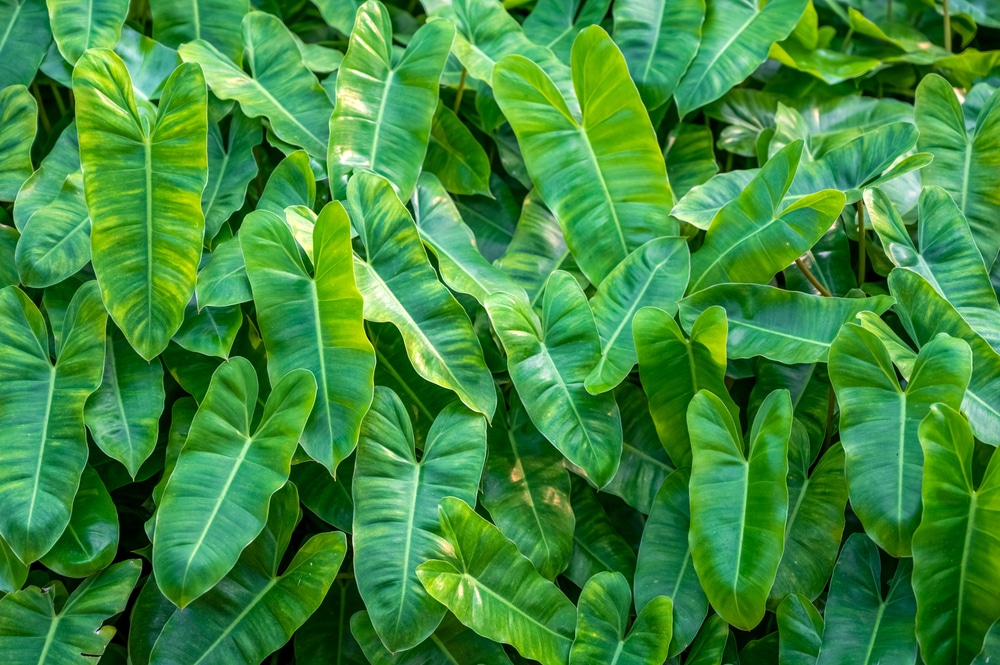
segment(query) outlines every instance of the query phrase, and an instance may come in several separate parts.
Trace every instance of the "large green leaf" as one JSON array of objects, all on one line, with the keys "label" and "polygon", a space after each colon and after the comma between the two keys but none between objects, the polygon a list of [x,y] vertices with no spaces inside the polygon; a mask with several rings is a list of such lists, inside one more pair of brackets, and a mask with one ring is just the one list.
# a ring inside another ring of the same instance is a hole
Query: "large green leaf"
[{"label": "large green leaf", "polygon": [[935,338],[922,348],[904,390],[900,386],[888,352],[876,335],[856,325],[845,325],[831,349],[830,356],[830,377],[840,405],[840,432],[846,456],[846,470],[852,507],[873,540],[893,556],[909,556],[912,536],[921,518],[921,482],[923,459],[916,430],[934,403],[941,403],[957,409],[962,402],[972,368],[972,358],[967,343],[948,337]]},{"label": "large green leaf", "polygon": [[532,421],[543,435],[572,462],[583,469],[598,487],[603,487],[612,479],[620,462],[622,439],[620,415],[613,394],[590,395],[583,383],[599,357],[600,345],[596,324],[582,289],[569,273],[555,271],[546,283],[541,319],[526,301],[508,293],[493,293],[486,299],[486,308],[507,354],[511,378]]},{"label": "large green leaf", "polygon": [[553,579],[566,569],[573,546],[574,515],[570,501],[570,479],[558,451],[542,436],[531,422],[519,399],[514,398],[509,413],[509,424],[500,418],[495,419],[489,431],[488,455],[484,469],[482,504],[503,534],[517,545],[519,549],[546,579]]},{"label": "large green leaf", "polygon": [[766,60],[772,43],[782,40],[793,30],[806,6],[808,0],[771,0],[765,3],[760,0],[713,0],[708,3],[697,54],[676,88],[675,99],[679,114],[682,118],[691,111],[717,99],[745,79]]},{"label": "large green leaf", "polygon": [[919,149],[934,154],[934,161],[921,172],[923,185],[939,185],[949,192],[968,221],[986,267],[992,266],[1000,249],[1000,236],[995,227],[995,211],[1000,204],[1000,188],[994,176],[1000,164],[1000,95],[994,93],[983,106],[970,128],[954,90],[945,79],[935,74],[928,74],[917,88],[915,104],[915,120],[920,132]]},{"label": "large green leaf", "polygon": [[303,148],[316,159],[326,159],[329,136],[328,120],[333,109],[331,102],[317,80],[301,60],[293,34],[276,16],[263,12],[251,12],[242,18],[242,40],[247,52],[247,61],[251,74],[245,73],[231,55],[221,53],[211,42],[200,39],[182,44],[178,50],[184,61],[197,63],[204,71],[205,79],[214,94],[223,100],[236,100],[247,117],[265,116],[269,120],[271,129],[284,142]]},{"label": "large green leaf", "polygon": [[350,630],[359,642],[368,660],[363,662],[378,665],[430,665],[434,663],[476,663],[480,665],[510,665],[510,661],[500,645],[478,635],[458,621],[453,615],[448,614],[430,637],[414,648],[392,653],[385,648],[374,628],[368,612],[359,612],[351,617]]},{"label": "large green leaf", "polygon": [[631,372],[637,360],[632,328],[633,318],[639,309],[646,306],[655,307],[673,314],[676,310],[676,302],[683,297],[686,288],[689,269],[689,253],[685,239],[666,237],[652,240],[632,252],[602,281],[590,303],[598,329],[602,346],[600,359],[585,381],[585,386],[589,392],[596,394],[613,389]]},{"label": "large green leaf", "polygon": [[140,467],[153,451],[157,440],[159,418],[163,412],[165,395],[162,364],[157,360],[148,363],[136,354],[118,329],[112,325],[108,335],[102,384],[87,400],[84,416],[88,428],[95,442],[106,454],[122,463],[132,477],[136,477]]},{"label": "large green leaf", "polygon": [[179,3],[174,0],[150,0],[149,5],[153,20],[153,37],[168,46],[177,47],[195,40],[204,40],[218,49],[228,58],[239,64],[244,47],[239,34],[240,23],[249,10],[249,2],[245,0],[194,0],[189,3]]},{"label": "large green leaf", "polygon": [[690,466],[691,460],[690,438],[685,414],[690,401],[699,390],[708,390],[726,401],[733,416],[738,417],[738,410],[729,397],[724,381],[726,369],[726,341],[728,329],[724,310],[718,307],[710,307],[700,314],[691,327],[691,339],[685,338],[680,328],[668,312],[655,308],[644,308],[635,315],[633,330],[643,388],[649,398],[649,408],[660,440],[673,463],[679,467]]},{"label": "large green leaf", "polygon": [[692,257],[689,292],[693,293],[718,283],[729,282],[765,283],[815,244],[833,223],[844,207],[845,195],[834,190],[826,190],[805,196],[782,209],[782,201],[795,176],[803,144],[797,141],[790,144],[770,159],[741,193],[717,213],[707,231],[703,245]]},{"label": "large green leaf", "polygon": [[391,652],[408,649],[420,644],[437,628],[445,609],[427,593],[416,576],[419,564],[448,555],[448,548],[437,513],[438,503],[448,495],[474,504],[486,453],[485,419],[455,402],[440,412],[430,429],[418,462],[412,427],[402,401],[390,389],[378,387],[372,407],[363,423],[353,484],[355,511],[353,536],[357,582],[379,637]]},{"label": "large green leaf", "polygon": [[51,41],[51,35],[45,0],[1,0],[0,5],[0,24],[5,26],[0,38],[0,61],[4,62],[4,67],[0,71],[0,90],[16,85],[30,85]]},{"label": "large green leaf", "polygon": [[27,222],[34,213],[52,201],[61,193],[66,178],[72,174],[81,172],[78,138],[75,121],[67,125],[39,166],[17,192],[13,213],[14,224],[19,231],[23,231]]},{"label": "large green leaf", "polygon": [[914,633],[915,600],[911,586],[912,560],[907,558],[900,559],[889,585],[889,593],[883,598],[882,567],[878,547],[863,534],[854,534],[846,541],[834,571],[825,609],[825,625],[817,665],[840,665],[844,663],[863,665],[913,665],[916,659],[917,643]]},{"label": "large green leaf", "polygon": [[91,660],[100,658],[115,633],[115,627],[103,623],[124,610],[131,592],[139,577],[142,566],[140,559],[130,559],[109,567],[82,582],[67,599],[66,588],[58,580],[49,588],[43,589],[33,586],[0,598],[0,651],[10,665],[69,665],[84,662],[84,654]]},{"label": "large green leaf", "polygon": [[321,603],[338,572],[346,552],[346,538],[342,532],[330,532],[315,534],[303,543],[280,576],[278,568],[299,518],[298,495],[291,483],[272,497],[267,527],[255,541],[244,550],[236,566],[219,584],[184,610],[176,610],[161,596],[152,577],[145,588],[161,609],[162,631],[151,650],[151,665],[172,665],[176,663],[198,663],[202,665],[225,665],[242,662],[260,663],[265,657],[283,646]]},{"label": "large green leaf", "polygon": [[0,90],[0,201],[14,201],[20,187],[32,175],[31,148],[35,138],[36,128],[37,103],[35,99],[24,85],[13,85]]},{"label": "large green leaf", "polygon": [[59,193],[50,201],[38,209],[24,224],[22,236],[18,242],[14,258],[21,281],[27,286],[43,288],[60,282],[81,270],[91,259],[91,223],[84,193],[82,173],[74,172],[66,178]]},{"label": "large green leaf", "polygon": [[693,457],[690,484],[691,523],[689,538],[694,566],[705,592],[716,611],[730,623],[743,630],[750,630],[763,619],[768,594],[773,584],[783,551],[788,504],[787,471],[788,444],[792,420],[792,408],[788,391],[780,390],[771,393],[761,406],[753,422],[746,450],[737,424],[722,399],[703,389],[692,400],[687,412]]},{"label": "large green leaf", "polygon": [[234,111],[228,129],[228,136],[224,139],[218,123],[210,123],[208,131],[208,179],[202,198],[202,207],[205,215],[206,239],[214,238],[228,218],[243,206],[248,184],[258,171],[253,149],[259,145],[262,137],[259,119],[249,119],[239,111]]},{"label": "large green leaf", "polygon": [[369,0],[359,8],[347,53],[337,77],[336,105],[330,121],[330,141],[328,158],[331,190],[335,198],[342,199],[346,196],[349,176],[355,171],[370,171],[388,179],[404,201],[412,194],[426,153],[438,97],[438,83],[454,37],[454,27],[446,21],[431,22],[418,30],[411,38],[403,56],[394,62],[392,51],[392,27],[389,12],[379,0]]},{"label": "large green leaf", "polygon": [[689,471],[679,469],[666,478],[657,494],[644,529],[638,555],[635,578],[635,606],[642,609],[656,597],[665,596],[672,598],[672,640],[669,652],[671,657],[680,653],[692,642],[705,619],[709,605],[708,600],[695,572],[689,543],[690,517],[688,490]]},{"label": "large green leaf", "polygon": [[291,370],[276,384],[267,401],[262,418],[255,428],[252,422],[257,401],[258,384],[256,372],[248,360],[237,357],[219,367],[198,410],[159,503],[153,546],[153,560],[157,583],[165,596],[182,609],[215,585],[233,568],[241,552],[265,527],[270,497],[287,482],[292,455],[315,399],[316,384],[308,370]]},{"label": "large green leaf", "polygon": [[201,198],[207,176],[207,94],[201,70],[195,65],[179,66],[166,83],[154,121],[147,105],[136,103],[129,74],[120,58],[111,51],[95,48],[82,56],[73,72],[81,159],[84,170],[84,184],[92,225],[92,261],[104,302],[112,318],[138,353],[149,361],[161,352],[183,321],[184,308],[193,293],[204,231]]},{"label": "large green leaf", "polygon": [[449,192],[456,194],[493,196],[490,192],[490,162],[486,152],[470,131],[453,111],[439,101],[432,124],[427,151],[423,166],[425,171],[435,174]]},{"label": "large green leaf", "polygon": [[3,398],[0,402],[0,430],[5,432],[4,463],[0,465],[0,497],[5,508],[0,513],[0,534],[22,561],[30,563],[41,557],[56,543],[69,521],[73,503],[88,456],[84,418],[84,406],[88,396],[100,386],[104,363],[106,315],[96,282],[89,282],[78,290],[67,310],[62,332],[62,342],[54,366],[50,358],[47,328],[40,312],[27,296],[14,286],[0,290],[0,366],[0,383],[3,387]]},{"label": "large green leaf", "polygon": [[129,9],[129,0],[86,0],[82,2],[71,0],[52,0],[47,3],[51,28],[55,42],[61,54],[72,66],[88,48],[114,48],[119,40],[122,27]]},{"label": "large green leaf", "polygon": [[781,289],[766,285],[720,284],[690,296],[679,302],[681,324],[689,331],[703,311],[716,306],[725,308],[729,326],[727,349],[730,358],[739,359],[761,356],[786,364],[825,362],[833,342],[842,325],[853,320],[861,312],[883,313],[892,306],[892,299],[881,295],[868,298],[830,298]]},{"label": "large green leaf", "polygon": [[679,81],[698,51],[702,25],[705,15],[705,0],[625,0],[614,3],[614,38],[628,64],[631,77],[636,84],[647,109],[656,109],[670,99]]},{"label": "large green leaf", "polygon": [[913,587],[917,605],[917,635],[923,660],[930,665],[969,662],[983,648],[983,640],[991,626],[1000,616],[1000,599],[992,590],[1000,587],[1000,569],[996,564],[996,535],[1000,530],[1000,456],[992,455],[978,488],[974,486],[974,440],[967,422],[958,412],[943,404],[935,404],[920,425],[919,436],[924,455],[923,480],[923,511],[920,524],[913,536]]},{"label": "large green leaf", "polygon": [[576,635],[570,654],[570,665],[587,665],[593,663],[613,663],[623,665],[661,665],[667,657],[672,633],[672,604],[669,597],[657,596],[640,610],[626,637],[631,605],[631,590],[627,581],[620,573],[602,572],[591,578],[582,591],[578,604],[578,615]]},{"label": "large green leaf", "polygon": [[497,101],[513,127],[530,175],[545,202],[560,222],[568,245],[588,278],[597,285],[629,254],[650,239],[677,233],[677,225],[666,213],[673,202],[664,165],[648,115],[629,75],[624,57],[604,30],[592,25],[581,32],[574,42],[572,61],[574,86],[583,110],[575,113],[542,68],[521,56],[509,56],[497,64],[493,82]]},{"label": "large green leaf", "polygon": [[110,565],[114,560],[119,545],[119,522],[116,507],[108,491],[97,472],[88,465],[81,477],[80,486],[74,501],[72,515],[61,537],[41,560],[46,567],[62,575],[81,578],[96,573]]},{"label": "large green leaf", "polygon": [[622,574],[630,584],[633,579],[636,565],[636,555],[629,543],[620,535],[592,489],[580,476],[574,475],[571,479],[572,488],[571,503],[575,518],[573,537],[573,547],[568,567],[563,575],[582,589],[591,578],[602,572],[614,572]]},{"label": "large green leaf", "polygon": [[588,26],[600,24],[605,17],[611,3],[610,0],[540,0],[523,23],[524,34],[534,42],[552,50],[559,59],[565,61],[569,60],[573,41],[578,34]]},{"label": "large green leaf", "polygon": [[300,442],[305,451],[335,474],[337,467],[354,449],[364,414],[371,402],[375,360],[374,349],[363,332],[363,302],[355,284],[350,222],[341,204],[335,202],[325,206],[313,231],[315,275],[310,276],[289,227],[275,215],[266,211],[255,211],[245,219],[239,235],[254,296],[257,318],[268,353],[268,374],[273,384],[292,369],[305,368],[315,376],[318,386],[318,397]]},{"label": "large green leaf", "polygon": [[235,238],[219,243],[208,257],[207,262],[197,275],[196,294],[196,302],[199,307],[235,305],[252,300],[252,291],[246,271],[240,240]]},{"label": "large green leaf", "polygon": [[674,471],[674,465],[660,443],[654,422],[650,413],[648,400],[641,387],[635,383],[623,382],[614,392],[619,405],[623,426],[623,451],[620,465],[614,477],[601,491],[617,496],[644,515],[648,515],[659,487],[667,476]]},{"label": "large green leaf", "polygon": [[460,499],[444,498],[439,509],[443,533],[452,549],[447,560],[435,560],[421,564],[417,571],[420,580],[430,594],[445,605],[466,625],[490,640],[511,644],[522,656],[539,661],[543,665],[565,665],[568,659],[576,622],[574,606],[553,583],[543,578],[517,550],[516,546]]},{"label": "large green leaf", "polygon": [[779,606],[776,613],[779,633],[779,658],[782,665],[815,665],[820,650],[824,623],[823,617],[808,598],[800,594],[790,594]]},{"label": "large green leaf", "polygon": [[388,182],[382,177],[367,173],[360,173],[352,178],[348,188],[348,207],[354,227],[359,233],[364,248],[363,257],[354,259],[355,279],[364,300],[365,320],[392,323],[401,331],[413,368],[427,380],[455,391],[465,404],[491,418],[495,410],[496,395],[491,376],[483,358],[481,347],[468,316],[445,286],[438,281],[422,245],[414,222]]},{"label": "large green leaf", "polygon": [[684,197],[691,189],[705,183],[719,172],[719,166],[715,158],[713,135],[710,127],[686,123],[679,123],[669,132],[663,153],[669,179],[675,196],[679,198]]},{"label": "large green leaf", "polygon": [[992,445],[1000,444],[1000,355],[980,336],[969,326],[951,304],[936,292],[932,285],[915,272],[908,269],[896,269],[890,274],[888,282],[892,293],[897,302],[896,310],[905,329],[919,348],[928,344],[942,333],[964,340],[971,347],[973,360],[971,377],[962,404],[962,410],[969,419],[973,432],[977,438]]}]

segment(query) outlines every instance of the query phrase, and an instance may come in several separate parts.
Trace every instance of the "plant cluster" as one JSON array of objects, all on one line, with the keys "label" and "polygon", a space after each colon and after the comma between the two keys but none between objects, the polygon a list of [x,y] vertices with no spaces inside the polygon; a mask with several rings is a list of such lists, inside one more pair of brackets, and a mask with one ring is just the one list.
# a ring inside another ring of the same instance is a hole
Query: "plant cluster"
[{"label": "plant cluster", "polygon": [[1000,2],[984,0],[495,0],[0,0],[0,663],[231,665],[245,664],[552,665],[983,665],[1000,657],[1000,262]]}]

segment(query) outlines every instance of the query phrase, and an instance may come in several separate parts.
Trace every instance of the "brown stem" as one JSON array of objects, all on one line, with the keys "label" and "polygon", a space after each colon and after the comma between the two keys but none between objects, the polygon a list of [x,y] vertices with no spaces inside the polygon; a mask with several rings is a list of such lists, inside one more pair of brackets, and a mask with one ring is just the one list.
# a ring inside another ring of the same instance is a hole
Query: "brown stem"
[{"label": "brown stem", "polygon": [[822,284],[806,265],[804,261],[800,258],[796,258],[795,262],[806,278],[812,285],[819,292],[821,296],[828,297],[832,297],[832,293]]},{"label": "brown stem", "polygon": [[467,72],[466,68],[463,67],[453,109],[457,116],[460,108],[465,87]]},{"label": "brown stem", "polygon": [[863,201],[859,199],[856,204],[857,216],[857,223],[859,250],[858,268],[857,270],[858,286],[861,287],[865,281],[866,253],[866,236],[864,220],[864,208]]}]

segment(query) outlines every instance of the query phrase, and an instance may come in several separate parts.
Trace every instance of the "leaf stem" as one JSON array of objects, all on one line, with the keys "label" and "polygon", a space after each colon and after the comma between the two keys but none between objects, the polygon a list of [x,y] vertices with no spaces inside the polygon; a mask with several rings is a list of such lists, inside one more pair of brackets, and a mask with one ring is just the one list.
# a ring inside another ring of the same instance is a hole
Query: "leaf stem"
[{"label": "leaf stem", "polygon": [[864,219],[864,206],[863,201],[859,199],[856,204],[857,216],[857,223],[859,250],[858,266],[857,270],[858,286],[860,287],[865,283],[866,249],[866,237]]},{"label": "leaf stem", "polygon": [[828,297],[832,297],[832,293],[825,287],[811,271],[800,257],[795,260],[795,263],[802,272],[806,278],[812,285],[819,292],[821,296]]},{"label": "leaf stem", "polygon": [[31,90],[36,100],[38,109],[38,116],[44,130],[48,134],[51,130],[51,124],[47,114],[37,82],[31,84]]},{"label": "leaf stem", "polygon": [[467,70],[464,66],[462,70],[453,110],[457,116],[459,111],[464,93],[467,74]]},{"label": "leaf stem", "polygon": [[943,6],[943,19],[944,41],[944,47],[947,52],[952,53],[952,43],[951,26],[949,6],[949,0],[942,0]]},{"label": "leaf stem", "polygon": [[61,116],[65,115],[67,110],[64,102],[59,92],[58,87],[53,81],[49,85],[59,110]]}]

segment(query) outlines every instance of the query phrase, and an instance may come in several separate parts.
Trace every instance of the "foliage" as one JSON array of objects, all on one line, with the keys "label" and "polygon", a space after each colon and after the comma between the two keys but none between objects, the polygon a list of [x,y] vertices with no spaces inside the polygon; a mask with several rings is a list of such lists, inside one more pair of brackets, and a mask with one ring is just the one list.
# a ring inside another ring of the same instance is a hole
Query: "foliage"
[{"label": "foliage", "polygon": [[450,665],[843,665],[973,665],[1000,659],[1000,140],[1000,9],[987,0],[0,0],[0,663],[231,665],[242,663]]}]

